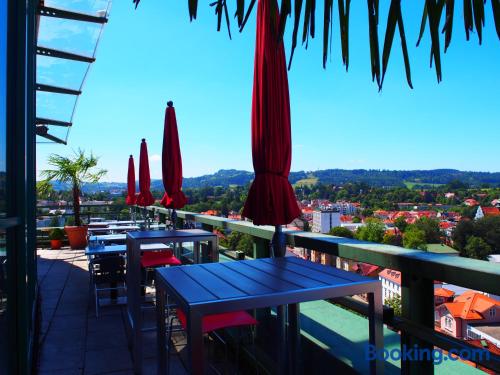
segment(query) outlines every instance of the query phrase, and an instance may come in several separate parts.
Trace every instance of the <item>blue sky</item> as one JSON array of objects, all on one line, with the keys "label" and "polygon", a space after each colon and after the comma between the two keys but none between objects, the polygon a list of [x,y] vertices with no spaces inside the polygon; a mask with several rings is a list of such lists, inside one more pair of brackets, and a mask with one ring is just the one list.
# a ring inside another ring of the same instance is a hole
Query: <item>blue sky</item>
[{"label": "blue sky", "polygon": [[[486,26],[481,47],[475,33],[467,43],[464,33],[461,3],[456,5],[452,44],[443,59],[443,81],[438,85],[434,69],[429,69],[429,36],[427,30],[419,48],[415,47],[421,15],[421,2],[403,1],[403,12],[410,56],[414,89],[409,89],[406,83],[398,33],[396,33],[384,87],[381,93],[371,81],[366,3],[352,2],[350,28],[350,66],[347,74],[341,62],[337,9],[334,10],[333,42],[331,60],[325,71],[321,65],[322,8],[317,9],[317,35],[306,50],[298,45],[289,78],[291,100],[293,153],[292,170],[309,170],[333,168],[414,169],[452,168],[464,170],[500,171],[498,146],[500,137],[500,42],[496,36],[489,0],[486,6]],[[226,30],[216,33],[216,18],[207,1],[200,1],[198,19],[190,24],[186,1],[163,1],[143,0],[136,11],[130,1],[119,0],[113,3],[109,20],[99,44],[96,63],[92,66],[76,110],[68,146],[40,144],[38,148],[38,170],[44,169],[49,153],[67,154],[80,147],[100,156],[100,165],[108,170],[107,181],[125,181],[128,155],[138,156],[141,137],[148,140],[152,178],[161,178],[161,149],[164,112],[167,100],[174,100],[186,178],[230,168],[252,170],[250,139],[250,122],[255,30],[255,11],[243,33],[239,34],[233,24],[233,40],[229,40]],[[381,1],[380,40],[382,47],[389,1]],[[72,34],[78,36],[84,31],[76,29],[50,35],[52,40],[64,40]],[[286,52],[288,57],[291,36],[286,34]],[[71,0],[76,6],[81,0]]]}]

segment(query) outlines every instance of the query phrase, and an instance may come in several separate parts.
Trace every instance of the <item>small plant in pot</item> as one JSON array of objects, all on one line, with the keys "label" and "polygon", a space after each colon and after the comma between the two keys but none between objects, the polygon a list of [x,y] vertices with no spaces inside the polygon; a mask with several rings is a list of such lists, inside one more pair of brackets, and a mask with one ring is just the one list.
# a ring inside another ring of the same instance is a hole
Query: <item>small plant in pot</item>
[{"label": "small plant in pot", "polygon": [[51,245],[51,249],[55,250],[60,249],[62,245],[62,241],[64,238],[65,234],[63,229],[59,228],[53,228],[49,233],[49,238]]},{"label": "small plant in pot", "polygon": [[43,170],[41,176],[47,181],[51,181],[55,180],[70,185],[72,190],[73,200],[73,207],[75,226],[65,226],[65,231],[72,249],[79,249],[84,248],[87,244],[87,227],[82,225],[80,214],[80,200],[81,190],[83,183],[96,183],[106,174],[106,170],[96,170],[98,159],[92,153],[88,157],[83,150],[78,150],[74,155],[67,157],[53,154],[48,157],[48,164],[55,169]]}]

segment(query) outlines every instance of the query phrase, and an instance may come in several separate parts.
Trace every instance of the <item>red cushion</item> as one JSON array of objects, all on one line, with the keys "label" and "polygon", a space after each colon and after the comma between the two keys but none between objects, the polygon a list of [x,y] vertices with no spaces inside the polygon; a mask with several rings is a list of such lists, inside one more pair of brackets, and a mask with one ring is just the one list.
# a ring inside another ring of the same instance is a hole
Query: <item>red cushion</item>
[{"label": "red cushion", "polygon": [[[202,330],[203,334],[215,331],[224,328],[243,326],[254,325],[258,324],[257,320],[251,315],[245,311],[237,311],[233,312],[208,315],[203,317],[202,324]],[[187,324],[186,317],[184,313],[181,309],[177,309],[177,315],[182,326],[186,331]]]},{"label": "red cushion", "polygon": [[173,253],[170,249],[165,251],[160,251],[158,252],[154,251],[150,251],[144,252],[141,258],[141,267],[145,268],[149,268],[170,265],[181,265],[181,261],[173,255]]}]

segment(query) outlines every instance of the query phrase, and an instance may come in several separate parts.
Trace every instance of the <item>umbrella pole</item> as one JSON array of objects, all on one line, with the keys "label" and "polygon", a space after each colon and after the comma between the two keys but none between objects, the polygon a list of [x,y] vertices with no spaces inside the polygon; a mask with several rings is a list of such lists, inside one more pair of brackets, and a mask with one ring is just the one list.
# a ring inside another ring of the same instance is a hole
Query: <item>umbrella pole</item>
[{"label": "umbrella pole", "polygon": [[[287,305],[281,305],[277,307],[278,332],[279,340],[279,351],[278,355],[279,371],[282,375],[286,373],[285,367],[287,362],[287,334],[286,330],[287,312]],[[283,234],[281,225],[275,225],[275,232],[273,236],[271,249],[273,258],[284,257],[286,251],[284,234]]]},{"label": "umbrella pole", "polygon": [[285,255],[286,250],[285,245],[285,240],[281,225],[276,225],[275,228],[275,232],[272,239],[272,252],[271,256],[274,257],[284,257]]},{"label": "umbrella pole", "polygon": [[172,209],[171,217],[172,227],[173,225],[173,230],[176,230],[176,224],[177,218],[177,214],[175,209]]}]

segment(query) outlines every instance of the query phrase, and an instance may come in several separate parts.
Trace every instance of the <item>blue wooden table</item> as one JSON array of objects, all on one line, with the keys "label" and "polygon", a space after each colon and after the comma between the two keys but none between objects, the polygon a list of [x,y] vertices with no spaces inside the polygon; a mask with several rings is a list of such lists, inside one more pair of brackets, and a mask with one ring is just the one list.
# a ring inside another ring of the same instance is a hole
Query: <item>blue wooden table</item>
[{"label": "blue wooden table", "polygon": [[[280,373],[297,373],[300,366],[300,342],[299,303],[310,301],[327,299],[367,293],[369,303],[369,343],[380,350],[383,346],[382,301],[380,281],[294,257],[266,258],[253,260],[183,266],[157,269],[156,274],[156,294],[158,350],[158,374],[165,374],[167,365],[165,313],[166,295],[173,299],[185,313],[187,317],[188,354],[191,374],[204,374],[203,362],[202,318],[207,315],[242,310],[279,306],[288,306],[289,335],[282,331],[280,352],[278,363]],[[383,361],[376,360],[370,364],[371,373],[383,373]],[[292,352],[290,357],[296,361],[289,369],[285,369],[287,350]],[[284,337],[290,338],[285,342]]]}]

